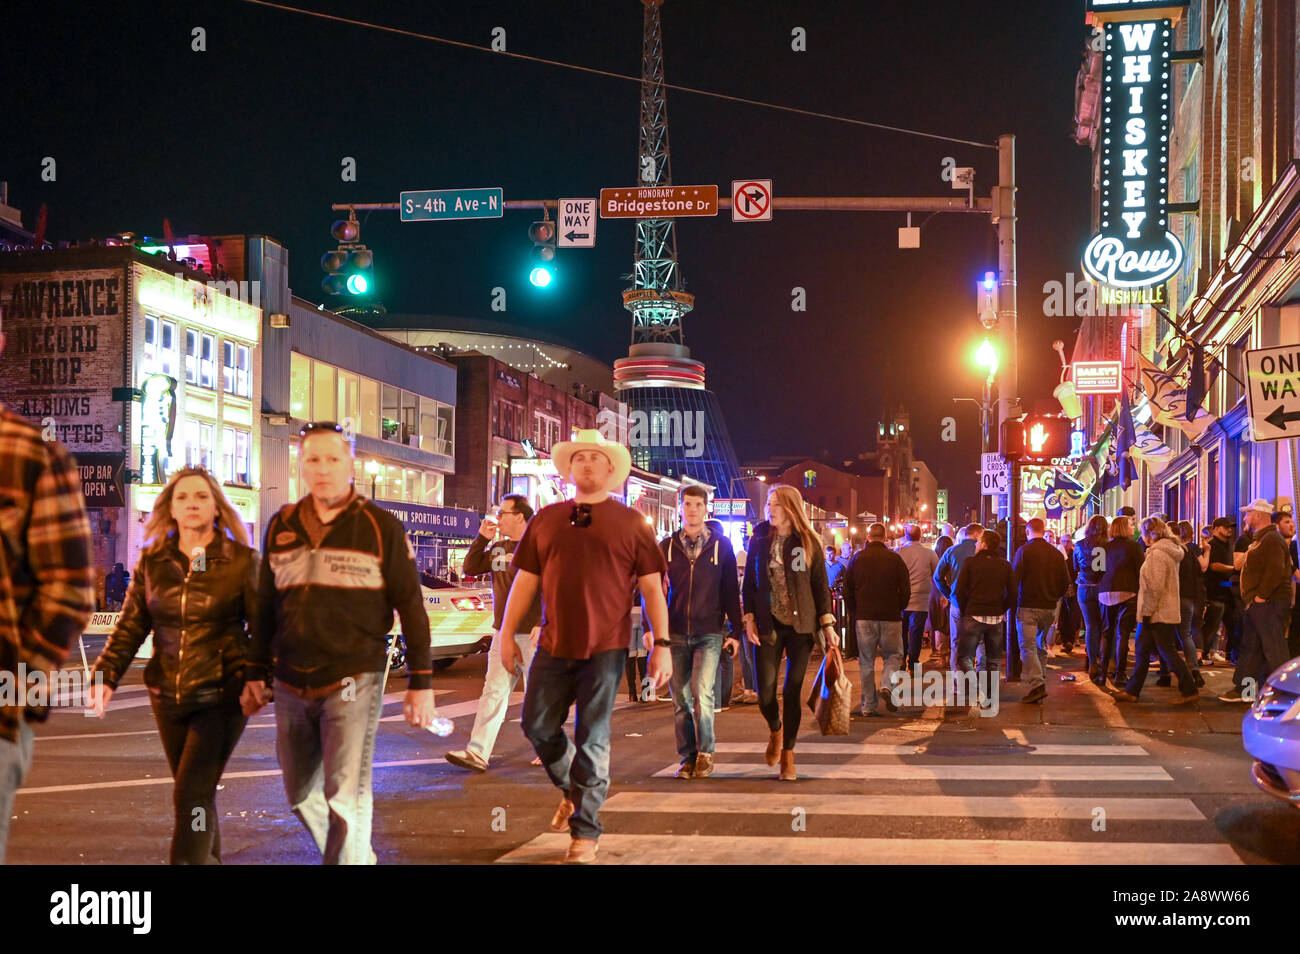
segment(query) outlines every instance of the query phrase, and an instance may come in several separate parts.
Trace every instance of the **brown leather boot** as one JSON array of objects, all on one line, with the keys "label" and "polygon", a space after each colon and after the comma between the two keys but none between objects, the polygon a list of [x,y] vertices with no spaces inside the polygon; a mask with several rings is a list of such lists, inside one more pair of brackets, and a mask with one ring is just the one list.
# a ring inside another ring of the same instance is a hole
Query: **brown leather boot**
[{"label": "brown leather boot", "polygon": [[765,755],[766,765],[773,766],[777,764],[782,748],[782,730],[778,729],[771,732],[768,746]]},{"label": "brown leather boot", "polygon": [[786,749],[781,751],[780,756],[780,772],[779,779],[787,781],[797,780],[794,761],[794,754],[793,750]]}]

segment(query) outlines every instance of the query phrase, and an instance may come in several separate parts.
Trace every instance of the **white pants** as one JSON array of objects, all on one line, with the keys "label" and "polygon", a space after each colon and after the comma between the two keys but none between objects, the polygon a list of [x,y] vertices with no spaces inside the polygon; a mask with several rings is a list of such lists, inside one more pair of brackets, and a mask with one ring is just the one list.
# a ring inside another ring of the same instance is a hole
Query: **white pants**
[{"label": "white pants", "polygon": [[[488,655],[488,665],[483,692],[480,698],[475,720],[467,750],[480,757],[484,762],[488,762],[507,712],[510,696],[520,677],[506,671],[501,661],[500,644],[501,635],[498,631],[494,636]],[[527,632],[514,635],[515,644],[522,658],[522,667],[525,677],[532,664],[535,647]]]}]

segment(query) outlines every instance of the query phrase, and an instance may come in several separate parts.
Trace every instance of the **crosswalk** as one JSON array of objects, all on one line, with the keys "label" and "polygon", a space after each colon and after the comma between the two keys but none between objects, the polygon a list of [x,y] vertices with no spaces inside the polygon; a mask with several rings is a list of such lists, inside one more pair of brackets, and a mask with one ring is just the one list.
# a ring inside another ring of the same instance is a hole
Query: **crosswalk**
[{"label": "crosswalk", "polygon": [[[714,775],[708,781],[673,780],[676,762],[652,773],[641,785],[615,785],[602,813],[599,864],[1145,864],[1242,864],[1240,858],[1191,799],[1179,796],[1176,781],[1143,745],[1035,742],[1018,731],[994,742],[963,744],[972,737],[935,735],[893,743],[853,740],[801,740],[797,746],[799,783],[780,783],[761,757],[765,742],[718,742]],[[497,859],[502,863],[555,863],[564,853],[570,836],[546,831]],[[754,782],[771,779],[770,789]]]}]

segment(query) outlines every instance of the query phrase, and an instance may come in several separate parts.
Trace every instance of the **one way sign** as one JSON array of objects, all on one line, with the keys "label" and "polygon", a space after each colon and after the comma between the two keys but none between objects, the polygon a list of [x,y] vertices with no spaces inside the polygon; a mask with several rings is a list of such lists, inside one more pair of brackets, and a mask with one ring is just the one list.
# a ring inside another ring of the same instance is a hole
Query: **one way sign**
[{"label": "one way sign", "polygon": [[595,244],[597,212],[595,198],[581,198],[579,199],[560,199],[558,209],[559,226],[557,242],[558,247],[583,248],[592,248]]},{"label": "one way sign", "polygon": [[1254,441],[1261,442],[1300,437],[1300,345],[1287,345],[1245,352],[1248,387],[1248,408],[1253,427]]}]

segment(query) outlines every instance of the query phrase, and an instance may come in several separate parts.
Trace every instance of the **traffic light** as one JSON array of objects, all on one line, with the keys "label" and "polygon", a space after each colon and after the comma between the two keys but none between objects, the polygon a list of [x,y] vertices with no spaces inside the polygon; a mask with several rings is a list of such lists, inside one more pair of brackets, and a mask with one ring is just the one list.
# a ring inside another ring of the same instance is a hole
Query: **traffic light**
[{"label": "traffic light", "polygon": [[977,314],[984,327],[990,330],[996,326],[998,318],[998,277],[995,271],[987,271],[977,284]]},{"label": "traffic light", "polygon": [[531,255],[531,264],[529,279],[533,285],[543,288],[548,287],[554,279],[554,264],[557,232],[555,222],[548,219],[531,224],[528,235],[534,246]]},{"label": "traffic light", "polygon": [[1023,420],[1006,420],[1003,425],[1002,454],[1009,457],[1014,456],[1026,461],[1043,461],[1055,458],[1069,458],[1071,449],[1071,422],[1065,418],[1046,415],[1027,415]]},{"label": "traffic light", "polygon": [[373,253],[359,242],[360,228],[353,214],[348,219],[335,221],[330,232],[339,243],[338,249],[322,256],[321,267],[327,274],[322,283],[322,288],[326,293],[337,296],[348,295],[357,297],[371,295],[375,288],[373,271],[374,261]]}]

